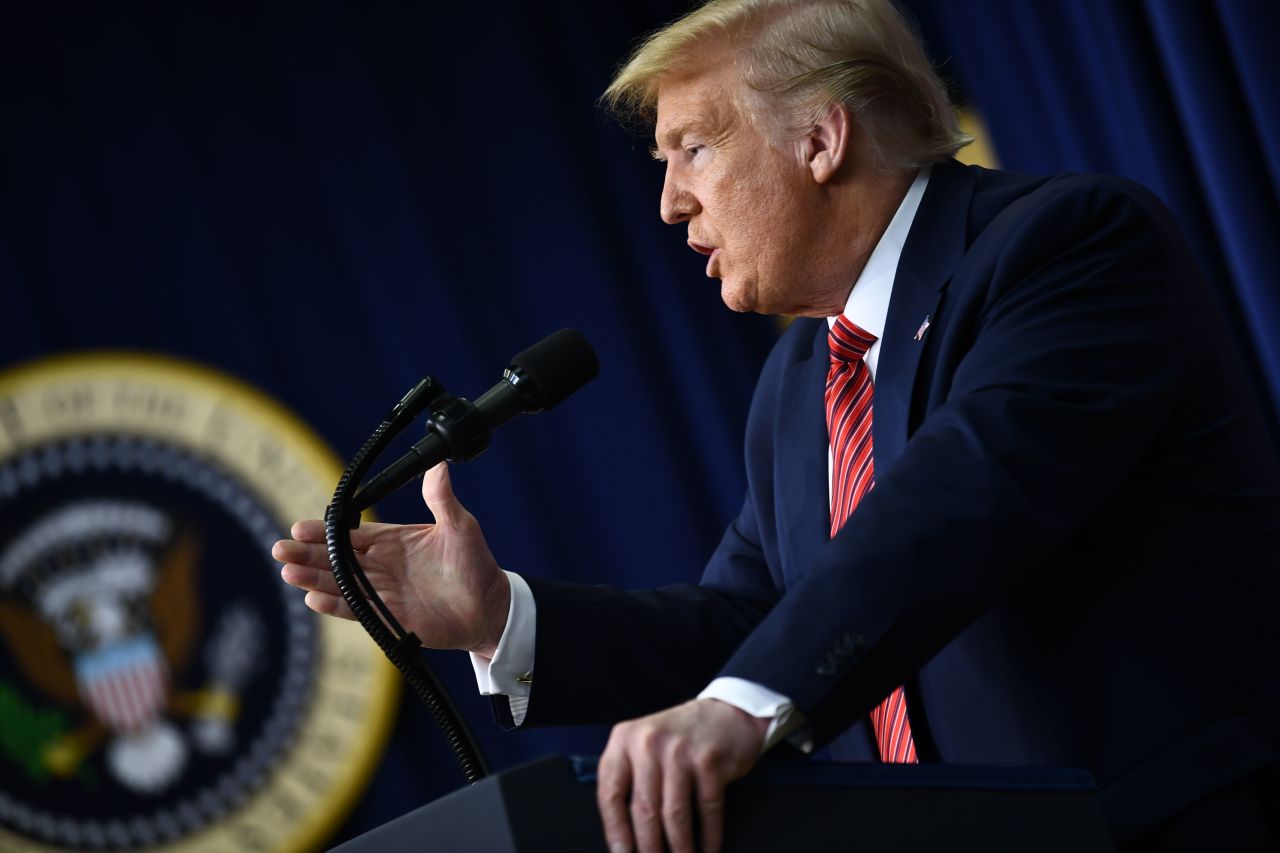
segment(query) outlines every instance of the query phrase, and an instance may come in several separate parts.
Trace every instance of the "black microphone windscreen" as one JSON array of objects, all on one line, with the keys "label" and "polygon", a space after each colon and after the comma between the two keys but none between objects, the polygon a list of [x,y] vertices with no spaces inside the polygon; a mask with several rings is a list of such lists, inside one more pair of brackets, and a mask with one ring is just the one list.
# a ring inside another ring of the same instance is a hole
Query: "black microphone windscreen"
[{"label": "black microphone windscreen", "polygon": [[552,334],[513,357],[510,368],[520,370],[532,384],[542,408],[551,408],[597,376],[600,368],[595,352],[582,334],[571,328],[564,328]]}]

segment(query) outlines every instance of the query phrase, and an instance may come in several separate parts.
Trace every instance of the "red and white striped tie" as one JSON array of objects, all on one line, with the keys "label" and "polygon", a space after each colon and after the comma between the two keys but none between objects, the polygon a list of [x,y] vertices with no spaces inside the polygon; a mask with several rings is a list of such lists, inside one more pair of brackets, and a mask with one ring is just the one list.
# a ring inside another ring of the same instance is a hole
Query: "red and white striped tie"
[{"label": "red and white striped tie", "polygon": [[[835,536],[863,497],[874,485],[874,465],[872,449],[873,383],[863,357],[877,338],[840,315],[829,332],[831,360],[825,391],[826,413],[832,460],[830,537]],[[870,714],[881,759],[889,763],[917,763],[917,757],[907,712],[904,690],[900,685]]]}]

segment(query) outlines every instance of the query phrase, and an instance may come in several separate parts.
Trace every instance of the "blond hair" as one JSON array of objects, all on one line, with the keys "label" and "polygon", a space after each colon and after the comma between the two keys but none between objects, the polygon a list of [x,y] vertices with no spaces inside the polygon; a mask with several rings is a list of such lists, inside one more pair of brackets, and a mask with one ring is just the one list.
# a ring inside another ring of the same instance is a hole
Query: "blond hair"
[{"label": "blond hair", "polygon": [[644,39],[620,68],[601,101],[622,122],[651,127],[655,121],[658,86],[665,76],[689,69],[703,49],[718,43],[732,51],[745,91],[736,94],[739,107],[758,125],[770,124],[789,137],[806,132],[835,102],[844,104],[860,124],[882,166],[912,168],[944,160],[973,139],[959,129],[944,86],[931,67],[915,30],[890,0],[710,0]]}]

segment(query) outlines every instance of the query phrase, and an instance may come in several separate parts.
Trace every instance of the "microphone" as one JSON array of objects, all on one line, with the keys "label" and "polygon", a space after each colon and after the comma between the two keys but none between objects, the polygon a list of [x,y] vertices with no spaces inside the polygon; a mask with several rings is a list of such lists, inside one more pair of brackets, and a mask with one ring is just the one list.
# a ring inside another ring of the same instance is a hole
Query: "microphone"
[{"label": "microphone", "polygon": [[599,367],[595,351],[580,332],[566,327],[552,334],[513,357],[501,380],[472,403],[464,398],[441,396],[441,406],[433,412],[426,425],[427,435],[412,446],[408,452],[366,483],[352,499],[351,511],[353,517],[441,461],[470,461],[487,449],[492,430],[522,413],[533,414],[552,408],[598,375]]}]

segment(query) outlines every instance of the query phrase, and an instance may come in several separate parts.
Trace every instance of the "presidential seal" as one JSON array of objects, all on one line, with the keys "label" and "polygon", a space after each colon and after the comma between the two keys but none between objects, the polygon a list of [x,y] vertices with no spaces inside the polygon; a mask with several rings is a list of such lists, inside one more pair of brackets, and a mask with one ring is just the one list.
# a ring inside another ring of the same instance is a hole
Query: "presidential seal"
[{"label": "presidential seal", "polygon": [[358,626],[312,615],[297,592],[282,583],[268,550],[296,518],[321,516],[341,467],[309,429],[259,392],[214,371],[158,357],[94,354],[43,361],[0,374],[0,849],[8,851],[92,850],[301,851],[320,848],[361,792],[387,738],[400,678]]}]

